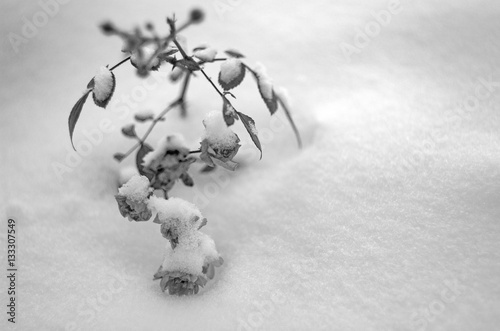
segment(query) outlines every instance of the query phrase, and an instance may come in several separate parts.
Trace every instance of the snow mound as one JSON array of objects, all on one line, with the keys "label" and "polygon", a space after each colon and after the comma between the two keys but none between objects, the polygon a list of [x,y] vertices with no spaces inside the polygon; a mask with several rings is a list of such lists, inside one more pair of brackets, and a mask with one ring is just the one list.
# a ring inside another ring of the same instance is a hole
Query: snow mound
[{"label": "snow mound", "polygon": [[215,148],[221,149],[230,148],[239,142],[239,138],[226,124],[223,117],[222,113],[219,111],[213,111],[208,113],[203,121],[205,128],[204,138],[208,141],[209,145]]},{"label": "snow mound", "polygon": [[123,196],[132,201],[137,202],[141,202],[147,199],[151,192],[150,187],[150,183],[147,177],[143,176],[136,175],[134,176],[118,190],[119,195]]}]

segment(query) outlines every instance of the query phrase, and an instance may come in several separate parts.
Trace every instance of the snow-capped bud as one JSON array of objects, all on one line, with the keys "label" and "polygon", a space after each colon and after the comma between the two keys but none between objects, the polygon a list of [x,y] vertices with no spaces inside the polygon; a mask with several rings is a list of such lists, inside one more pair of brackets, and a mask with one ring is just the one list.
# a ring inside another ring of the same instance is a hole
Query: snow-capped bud
[{"label": "snow-capped bud", "polygon": [[99,70],[95,77],[93,79],[92,87],[93,98],[96,105],[100,107],[105,108],[111,99],[114,92],[116,83],[114,74],[112,72],[109,68],[103,66]]}]

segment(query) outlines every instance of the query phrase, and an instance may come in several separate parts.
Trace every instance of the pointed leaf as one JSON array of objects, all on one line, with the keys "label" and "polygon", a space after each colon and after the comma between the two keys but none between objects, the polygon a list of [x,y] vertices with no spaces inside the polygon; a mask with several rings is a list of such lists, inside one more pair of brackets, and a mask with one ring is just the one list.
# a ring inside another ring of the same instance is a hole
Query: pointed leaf
[{"label": "pointed leaf", "polygon": [[206,165],[199,171],[202,173],[206,173],[214,171],[216,168],[217,167],[208,166],[210,165]]},{"label": "pointed leaf", "polygon": [[286,101],[286,98],[282,94],[281,92],[277,95],[277,99],[281,107],[285,113],[288,120],[289,121],[292,128],[296,137],[299,148],[302,148],[302,142],[301,137],[299,131],[294,122],[289,109],[288,104]]},{"label": "pointed leaf", "polygon": [[74,146],[72,138],[75,127],[87,98],[91,91],[91,89],[88,89],[84,94],[76,103],[73,107],[69,116],[68,120],[70,139],[73,148],[76,152],[76,150]]},{"label": "pointed leaf", "polygon": [[195,61],[189,58],[190,59],[182,59],[177,61],[176,64],[177,65],[182,67],[188,70],[193,71],[199,70],[201,69],[198,63]]},{"label": "pointed leaf", "polygon": [[254,120],[250,117],[240,112],[236,111],[236,112],[243,123],[252,140],[261,153],[260,157],[262,160],[262,150],[258,135],[257,129],[256,129]]},{"label": "pointed leaf", "polygon": [[150,181],[152,178],[152,174],[148,173],[149,172],[144,171],[144,168],[142,164],[143,162],[144,156],[153,150],[153,149],[149,144],[145,143],[143,143],[137,153],[136,158],[136,166],[138,170],[140,175],[146,176]]},{"label": "pointed leaf", "polygon": [[229,90],[239,85],[244,79],[246,70],[241,60],[235,58],[231,58],[226,60],[221,64],[218,78],[218,82],[225,91]]},{"label": "pointed leaf", "polygon": [[233,49],[228,49],[230,50],[226,50],[225,52],[228,56],[236,58],[244,58],[245,56],[238,51]]},{"label": "pointed leaf", "polygon": [[267,107],[272,115],[276,112],[278,106],[277,99],[273,86],[272,81],[268,76],[263,66],[259,65],[251,71],[255,78],[258,86],[259,92]]}]

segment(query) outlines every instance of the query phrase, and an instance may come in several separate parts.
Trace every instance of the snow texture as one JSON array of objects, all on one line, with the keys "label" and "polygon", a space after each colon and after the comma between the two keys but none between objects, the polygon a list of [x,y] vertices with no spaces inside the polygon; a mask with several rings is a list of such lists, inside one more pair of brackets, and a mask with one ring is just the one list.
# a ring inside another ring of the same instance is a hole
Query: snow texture
[{"label": "snow texture", "polygon": [[134,175],[136,176],[131,177],[129,181],[119,188],[118,193],[123,196],[135,202],[141,202],[145,201],[148,197],[151,191],[149,184],[150,184],[148,178],[144,176]]},{"label": "snow texture", "polygon": [[189,151],[183,136],[179,134],[173,134],[168,136],[161,138],[158,142],[156,146],[153,150],[144,156],[143,162],[143,166],[154,169],[164,158],[167,151],[180,150],[185,150]]},{"label": "snow texture", "polygon": [[220,66],[220,72],[219,81],[227,85],[229,84],[240,77],[245,69],[243,65],[241,60],[236,58],[229,58],[222,62]]},{"label": "snow texture", "polygon": [[126,183],[133,177],[137,175],[138,175],[138,171],[136,167],[134,166],[126,166],[122,168],[120,168],[119,173],[118,182],[119,186],[121,186]]},{"label": "snow texture", "polygon": [[94,82],[93,93],[96,100],[100,102],[104,102],[110,98],[113,93],[115,81],[114,80],[113,73],[106,66],[101,66],[98,71],[94,78]]},{"label": "snow texture", "polygon": [[202,49],[194,52],[193,55],[199,59],[206,62],[212,62],[215,58],[217,54],[217,50],[213,48],[209,47]]},{"label": "snow texture", "polygon": [[226,124],[223,117],[222,113],[219,111],[213,111],[208,113],[203,121],[205,128],[205,132],[203,138],[207,140],[209,144],[212,148],[223,149],[230,149],[234,148],[239,141],[238,137]]},{"label": "snow texture", "polygon": [[162,264],[162,270],[175,272],[176,270],[197,276],[203,276],[202,269],[204,265],[218,260],[219,256],[214,241],[204,233],[198,232],[192,237],[193,241],[189,246],[180,244],[173,250],[168,242],[165,247],[164,260]]},{"label": "snow texture", "polygon": [[[9,40],[10,31],[21,36],[24,23],[42,10],[38,1],[2,1],[0,66],[2,75],[0,126],[0,256],[5,269],[7,216],[17,220],[18,316],[14,330],[240,330],[351,330],[360,331],[473,330],[496,331],[500,324],[500,107],[500,5],[494,0],[400,1],[401,11],[368,40],[347,59],[338,45],[345,43],[356,46],[356,34],[377,22],[373,15],[383,17],[392,2],[375,0],[307,1],[244,1],[220,14],[210,2],[205,3],[206,21],[183,31],[195,45],[208,39],[222,49],[233,47],[243,52],[250,61],[260,60],[271,70],[276,84],[288,88],[293,99],[293,114],[305,144],[300,151],[282,111],[270,117],[250,79],[239,88],[235,108],[256,119],[264,153],[262,160],[239,121],[233,129],[243,139],[236,173],[219,169],[206,175],[193,171],[195,187],[175,186],[171,195],[195,203],[210,222],[202,230],[214,240],[225,263],[199,295],[179,298],[164,294],[151,276],[158,270],[166,242],[153,222],[126,222],[118,211],[114,197],[120,164],[112,159],[114,152],[125,151],[134,143],[120,135],[120,127],[131,122],[136,109],[151,109],[160,112],[180,91],[165,78],[168,67],[152,74],[149,80],[140,80],[131,66],[122,65],[116,72],[119,84],[106,112],[87,102],[78,123],[74,152],[68,139],[67,116],[99,63],[117,63],[122,59],[120,39],[101,35],[96,27],[107,19],[126,29],[150,20],[166,34],[165,17],[175,12],[181,22],[191,8],[202,3],[190,0],[98,1],[58,1],[60,11],[14,52]],[[182,132],[188,141],[197,141],[203,132],[204,109],[221,109],[220,99],[199,74],[186,96],[191,108],[186,120],[173,110],[154,130],[150,143],[173,132]],[[137,87],[154,86],[154,77],[162,78],[141,103],[129,97]],[[0,304],[7,305],[7,277],[0,277]],[[0,330],[12,329],[3,307]],[[476,96],[476,88],[482,98],[471,108],[462,104]],[[207,74],[216,78],[219,65],[207,65]],[[122,162],[133,165],[133,157]]]}]

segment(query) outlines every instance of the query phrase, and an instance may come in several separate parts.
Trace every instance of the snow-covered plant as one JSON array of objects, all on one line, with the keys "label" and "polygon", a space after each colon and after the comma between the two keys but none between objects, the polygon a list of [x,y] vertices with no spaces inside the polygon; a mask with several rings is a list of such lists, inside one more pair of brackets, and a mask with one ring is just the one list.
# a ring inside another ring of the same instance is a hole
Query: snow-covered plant
[{"label": "snow-covered plant", "polygon": [[[161,37],[150,22],[143,30],[137,28],[131,32],[119,29],[113,23],[105,23],[101,27],[105,34],[119,36],[124,42],[123,51],[127,56],[113,67],[103,66],[89,82],[83,94],[72,109],[68,121],[72,146],[74,130],[88,96],[92,93],[94,104],[105,109],[112,97],[116,86],[114,70],[125,63],[130,63],[140,77],[145,77],[164,66],[170,66],[169,79],[174,83],[182,80],[181,94],[157,114],[143,111],[135,114],[134,118],[137,123],[127,125],[122,128],[123,135],[138,141],[126,153],[115,153],[114,158],[120,162],[136,151],[135,163],[139,174],[133,177],[119,189],[116,199],[121,215],[132,221],[151,221],[160,224],[160,232],[168,241],[163,262],[153,279],[161,279],[160,285],[163,291],[179,295],[196,294],[214,275],[214,269],[223,263],[212,239],[198,230],[208,222],[195,205],[168,195],[178,180],[187,186],[194,186],[193,177],[189,174],[190,166],[199,161],[206,163],[204,171],[210,171],[218,166],[234,171],[238,165],[233,159],[237,154],[240,147],[240,138],[229,128],[240,120],[262,157],[262,149],[254,119],[232,106],[230,98],[235,98],[234,89],[241,84],[248,73],[254,78],[260,95],[271,115],[275,114],[279,107],[284,111],[296,136],[300,148],[301,144],[300,135],[293,121],[286,101],[274,86],[262,65],[251,67],[245,63],[243,54],[233,49],[225,50],[225,56],[217,57],[217,50],[207,45],[197,46],[189,54],[184,39],[178,34],[191,25],[202,21],[204,17],[202,10],[192,10],[188,21],[178,27],[175,17],[167,18],[170,34]],[[202,123],[204,131],[200,139],[200,148],[190,149],[180,134],[167,133],[153,148],[146,140],[156,125],[165,119],[166,114],[172,109],[178,107],[183,117],[187,114],[186,95],[190,79],[202,76],[216,92],[222,103],[221,110],[208,113]],[[220,62],[218,87],[205,71],[205,67]],[[149,124],[141,138],[137,135],[136,124]]]}]

